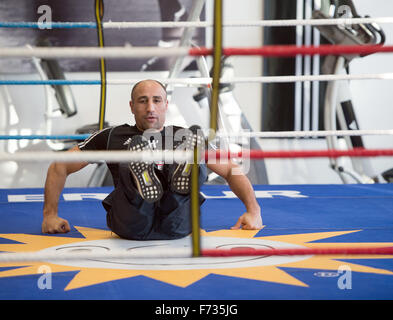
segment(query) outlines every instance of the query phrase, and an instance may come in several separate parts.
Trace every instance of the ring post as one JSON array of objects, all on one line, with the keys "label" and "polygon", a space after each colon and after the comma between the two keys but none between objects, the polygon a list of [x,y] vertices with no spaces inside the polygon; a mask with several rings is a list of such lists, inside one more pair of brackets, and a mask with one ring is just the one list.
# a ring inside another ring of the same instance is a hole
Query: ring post
[{"label": "ring post", "polygon": [[191,181],[191,205],[192,239],[192,257],[199,257],[201,252],[200,237],[200,215],[199,192],[199,164],[198,160],[200,151],[197,145],[194,149],[194,157],[192,166]]}]

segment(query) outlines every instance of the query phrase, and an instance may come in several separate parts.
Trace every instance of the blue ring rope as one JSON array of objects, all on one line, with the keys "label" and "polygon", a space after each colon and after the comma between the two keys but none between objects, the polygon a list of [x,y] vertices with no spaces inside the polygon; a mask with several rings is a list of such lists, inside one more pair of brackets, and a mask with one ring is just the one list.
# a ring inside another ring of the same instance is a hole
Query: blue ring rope
[{"label": "blue ring rope", "polygon": [[38,29],[41,27],[47,27],[49,23],[51,29],[67,28],[69,29],[78,28],[85,28],[96,29],[96,24],[93,22],[54,22],[48,23],[48,22],[43,23],[33,22],[0,22],[0,28],[33,28]]},{"label": "blue ring rope", "polygon": [[0,135],[0,140],[37,140],[35,139],[44,140],[83,140],[87,139],[90,135],[82,134],[78,135]]},{"label": "blue ring rope", "polygon": [[100,85],[102,81],[98,80],[0,80],[0,85]]}]

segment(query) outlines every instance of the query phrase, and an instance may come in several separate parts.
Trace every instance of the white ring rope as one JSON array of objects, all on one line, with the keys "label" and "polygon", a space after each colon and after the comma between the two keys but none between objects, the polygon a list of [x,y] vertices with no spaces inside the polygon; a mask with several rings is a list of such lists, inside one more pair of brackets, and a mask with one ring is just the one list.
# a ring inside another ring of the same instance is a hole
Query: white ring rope
[{"label": "white ring rope", "polygon": [[[139,47],[125,46],[121,47],[117,46],[107,47],[35,47],[27,46],[25,47],[2,47],[0,51],[0,58],[33,58],[31,57],[52,59],[57,58],[87,58],[91,59],[104,58],[110,59],[121,58],[135,58],[158,57],[171,57],[194,56],[198,56],[198,51],[192,51],[192,48],[186,47],[170,47],[166,48],[158,47]],[[387,52],[392,51],[391,46],[385,51]],[[253,56],[252,51],[250,55],[246,54],[243,56]]]},{"label": "white ring rope", "polygon": [[[306,26],[317,26],[338,25],[347,26],[361,24],[393,24],[393,17],[361,17],[359,18],[340,18],[308,19],[296,19],[264,20],[256,20],[252,21],[248,20],[240,20],[223,22],[223,27],[283,27]],[[132,21],[120,22],[107,21],[102,23],[104,29],[156,28],[209,28],[214,26],[214,22],[210,21],[140,21],[136,22]],[[96,22],[51,22],[52,28],[96,28]],[[0,27],[15,28],[36,28],[39,23],[35,22],[25,22],[0,22]]]},{"label": "white ring rope", "polygon": [[139,249],[138,252],[122,250],[112,250],[106,253],[82,252],[59,253],[53,252],[29,252],[7,253],[0,253],[0,263],[21,262],[31,262],[75,260],[104,259],[130,259],[153,258],[192,258],[192,252],[191,248],[171,248],[170,251],[165,250],[159,249]]},{"label": "white ring rope", "polygon": [[256,132],[246,132],[234,134],[222,134],[218,133],[217,136],[236,137],[243,137],[266,138],[297,138],[318,137],[341,136],[346,136],[383,135],[393,135],[393,129],[389,129],[385,130],[342,130],[336,131],[332,130],[328,131],[290,131]]},{"label": "white ring rope", "polygon": [[28,58],[26,57],[49,58],[134,58],[161,57],[184,56],[189,54],[190,48],[184,47],[173,47],[169,48],[151,47],[130,47],[132,46],[117,47],[112,47],[48,47],[5,47],[1,48],[0,53],[1,58],[9,57]]},{"label": "white ring rope", "polygon": [[188,161],[193,162],[193,151],[166,150],[164,151],[142,151],[138,152],[126,151],[93,151],[73,152],[61,151],[57,152],[47,151],[25,152],[10,153],[0,152],[0,161],[38,162],[45,161],[68,162],[98,162],[102,161],[111,162],[146,162],[148,163],[158,161],[165,161],[166,163],[183,162]]},{"label": "white ring rope", "polygon": [[[326,19],[307,19],[299,20],[295,19],[283,20],[258,20],[254,21],[244,20],[225,22],[223,22],[223,27],[281,27],[304,26],[340,25],[365,24],[370,24],[374,23],[381,24],[393,24],[393,17],[377,17],[375,18],[348,18]],[[187,27],[202,28],[213,27],[213,22],[203,21],[183,21],[173,22],[169,21],[153,22],[114,22],[111,21],[107,22],[103,22],[103,27],[108,29],[113,28],[123,29],[128,28],[164,28]]]},{"label": "white ring rope", "polygon": [[[318,81],[329,81],[364,80],[393,80],[393,73],[382,73],[380,74],[345,74],[317,75],[295,76],[290,75],[288,76],[272,76],[250,77],[238,77],[224,78],[220,79],[220,83],[226,84],[227,83],[239,84],[246,83],[290,83],[295,82]],[[182,86],[189,86],[208,85],[212,84],[212,78],[201,77],[199,78],[170,78],[156,79],[165,85],[168,84]],[[108,78],[106,82],[107,85],[128,85],[136,83],[143,79],[112,79]]]},{"label": "white ring rope", "polygon": [[[126,151],[89,151],[77,152],[57,151],[59,152],[45,151],[17,152],[17,153],[0,152],[0,161],[35,162],[47,161],[66,162],[99,162],[103,161],[110,162],[143,162],[150,163],[156,161],[163,161],[167,163],[182,162],[193,162],[193,151],[175,150],[130,152]],[[293,132],[289,131],[277,132],[245,132],[231,135],[218,133],[216,137],[232,137],[249,138],[253,137],[260,138],[298,138],[313,137],[344,136],[379,135],[393,135],[393,130],[341,130],[339,131],[317,131]]]},{"label": "white ring rope", "polygon": [[[225,84],[248,84],[252,83],[256,84],[269,83],[284,83],[324,81],[336,81],[369,80],[393,80],[393,73],[382,73],[378,74],[340,74],[318,75],[307,75],[295,76],[291,75],[285,76],[234,77],[225,77],[220,79],[220,83]],[[165,85],[193,87],[194,86],[206,86],[212,84],[212,78],[208,77],[197,77],[193,78],[154,78],[158,81]],[[55,80],[36,80],[26,79],[24,80],[0,80],[0,85],[38,85],[53,84],[55,85],[60,83]],[[59,80],[61,84],[74,85],[101,85],[101,80],[88,80],[70,79],[68,80]],[[107,85],[132,85],[144,79],[133,78],[129,79],[123,79],[109,78],[105,81]]]}]

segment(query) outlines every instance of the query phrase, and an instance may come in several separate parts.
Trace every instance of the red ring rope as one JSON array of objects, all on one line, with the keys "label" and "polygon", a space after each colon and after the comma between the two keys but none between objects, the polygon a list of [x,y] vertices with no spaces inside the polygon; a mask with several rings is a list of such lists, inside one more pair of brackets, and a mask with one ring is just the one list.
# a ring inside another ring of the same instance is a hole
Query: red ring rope
[{"label": "red ring rope", "polygon": [[[389,53],[393,52],[393,46],[371,45],[331,45],[309,46],[283,45],[272,45],[270,46],[243,48],[223,48],[222,54],[226,56],[239,55],[249,56],[254,55],[269,57],[269,56],[292,57],[298,55],[355,55],[353,54],[366,55],[376,53]],[[194,56],[205,56],[213,54],[213,49],[205,48],[193,48],[189,50],[189,55]]]},{"label": "red ring rope", "polygon": [[347,156],[350,157],[366,157],[389,156],[393,156],[393,149],[373,149],[355,148],[348,150],[308,150],[286,151],[273,151],[253,150],[249,150],[231,153],[223,150],[207,151],[205,153],[205,160],[220,159],[245,158],[255,159],[272,158],[315,158],[322,157],[335,158]]},{"label": "red ring rope", "polygon": [[372,247],[349,247],[347,248],[294,248],[272,249],[237,248],[229,249],[207,249],[201,250],[201,256],[210,257],[247,256],[277,256],[290,255],[288,256],[297,255],[393,255],[393,247],[378,247],[380,248]]}]

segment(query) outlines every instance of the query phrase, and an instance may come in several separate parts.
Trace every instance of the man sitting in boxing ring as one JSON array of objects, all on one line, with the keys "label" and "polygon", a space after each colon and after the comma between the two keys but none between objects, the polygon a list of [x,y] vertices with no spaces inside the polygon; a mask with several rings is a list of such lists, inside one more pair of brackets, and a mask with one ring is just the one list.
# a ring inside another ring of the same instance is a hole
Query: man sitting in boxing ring
[{"label": "man sitting in boxing ring", "polygon": [[[102,203],[107,213],[107,225],[114,233],[123,238],[138,240],[175,239],[187,236],[191,233],[190,205],[191,165],[187,163],[156,163],[132,162],[127,164],[121,163],[107,163],[113,178],[115,188]],[[155,149],[193,150],[196,145],[203,146],[205,142],[199,127],[195,126],[188,129],[175,126],[164,126],[168,102],[165,88],[160,82],[153,80],[142,80],[132,88],[130,107],[135,119],[134,127],[127,124],[107,128],[97,132],[70,150],[74,152],[86,150],[130,150],[136,152]],[[231,161],[199,164],[199,185],[206,181],[208,168],[225,179],[231,189],[245,205],[246,209],[232,228],[262,229],[261,210],[256,200],[252,185],[239,167]],[[84,168],[88,162],[68,163],[54,162],[49,166],[45,186],[45,199],[43,213],[42,232],[47,233],[65,233],[71,231],[68,221],[58,216],[58,201],[68,175]],[[201,196],[199,200],[201,206],[204,200]]]}]

